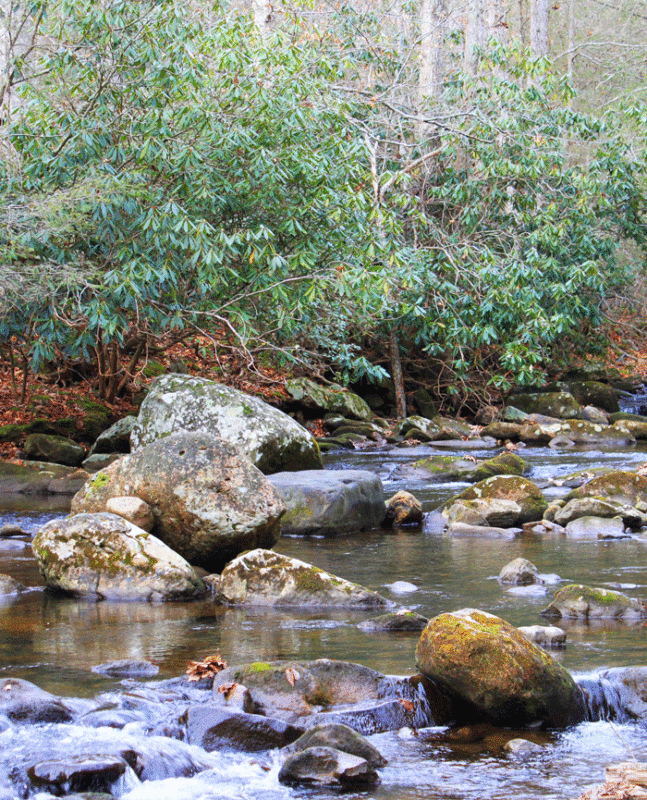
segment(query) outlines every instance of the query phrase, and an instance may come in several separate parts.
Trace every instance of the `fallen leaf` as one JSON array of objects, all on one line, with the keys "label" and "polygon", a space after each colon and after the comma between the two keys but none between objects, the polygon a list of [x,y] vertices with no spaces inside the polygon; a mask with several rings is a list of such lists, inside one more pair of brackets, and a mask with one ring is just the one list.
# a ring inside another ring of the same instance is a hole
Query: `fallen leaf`
[{"label": "fallen leaf", "polygon": [[300,673],[292,667],[288,667],[285,672],[287,679],[291,686],[294,686],[296,682],[300,677]]},{"label": "fallen leaf", "polygon": [[198,681],[206,677],[212,677],[227,667],[227,663],[218,652],[217,654],[205,657],[202,661],[189,661],[185,673],[190,681]]}]

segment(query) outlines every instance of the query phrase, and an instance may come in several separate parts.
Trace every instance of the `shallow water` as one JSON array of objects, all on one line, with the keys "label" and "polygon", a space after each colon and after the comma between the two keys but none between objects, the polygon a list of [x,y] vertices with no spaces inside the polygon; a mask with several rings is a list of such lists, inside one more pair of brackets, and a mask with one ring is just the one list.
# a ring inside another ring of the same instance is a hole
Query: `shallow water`
[{"label": "shallow water", "polygon": [[[117,681],[89,672],[92,665],[123,658],[146,659],[160,665],[160,679],[183,673],[188,661],[219,651],[230,663],[293,658],[312,659],[324,656],[358,662],[389,674],[413,674],[417,634],[379,635],[362,633],[356,626],[365,614],[219,609],[207,601],[187,604],[101,603],[65,598],[44,591],[26,538],[0,541],[0,568],[34,590],[0,607],[0,677],[22,677],[55,694],[90,698],[101,692],[124,691]],[[330,538],[282,538],[276,549],[373,589],[428,616],[470,605],[489,611],[517,625],[542,624],[539,614],[560,582],[573,581],[618,587],[631,596],[647,598],[647,537],[608,542],[576,541],[557,536],[525,536],[519,539],[451,538],[437,532],[377,530]],[[381,773],[381,785],[369,792],[346,795],[384,800],[414,800],[436,798],[571,798],[602,778],[604,765],[635,756],[647,759],[647,731],[640,726],[587,723],[550,739],[545,751],[520,761],[505,755],[496,741],[458,748],[405,731],[371,737],[391,763]],[[210,768],[193,777],[164,777],[141,783],[131,774],[112,790],[129,800],[256,798],[295,800],[312,796],[327,798],[335,795],[279,786],[277,779],[278,763],[269,756],[259,760],[241,754],[201,754]],[[581,676],[612,666],[647,665],[647,627],[585,624],[568,626],[568,647],[555,655],[571,671]],[[387,496],[403,487],[415,492],[428,512],[465,485],[389,480],[396,466],[437,451],[429,446],[385,451],[342,452],[327,457],[327,468],[368,468],[383,476]],[[645,448],[609,454],[594,450],[553,451],[546,448],[528,448],[521,454],[531,466],[530,478],[537,481],[596,466],[634,467],[647,459]],[[540,594],[503,589],[495,579],[502,566],[519,555],[527,558],[554,581]],[[14,754],[26,746],[51,750],[51,743],[69,736],[87,737],[87,727],[63,725],[39,728],[42,744],[24,729],[0,732],[0,753]],[[11,522],[32,531],[62,510],[36,506],[24,499],[0,516],[0,524]],[[107,739],[140,741],[149,734],[133,724],[122,731],[99,728]],[[166,748],[187,748],[185,744],[162,738]],[[545,492],[554,496],[567,490],[554,486]],[[174,752],[163,756],[170,762],[184,755]],[[402,593],[395,582],[412,584]]]}]

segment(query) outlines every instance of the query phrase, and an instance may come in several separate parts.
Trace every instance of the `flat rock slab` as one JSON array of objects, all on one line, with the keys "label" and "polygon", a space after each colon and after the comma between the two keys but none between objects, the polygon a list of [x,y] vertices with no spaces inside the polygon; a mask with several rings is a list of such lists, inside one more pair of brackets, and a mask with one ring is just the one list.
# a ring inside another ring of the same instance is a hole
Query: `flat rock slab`
[{"label": "flat rock slab", "polygon": [[361,470],[307,470],[305,471],[276,473],[267,477],[286,505],[287,511],[281,521],[282,534],[303,534],[331,535],[377,527],[383,522],[386,512],[382,482],[373,472]]},{"label": "flat rock slab", "polygon": [[226,748],[247,751],[267,750],[287,745],[299,738],[303,733],[303,727],[297,727],[282,720],[266,716],[248,713],[213,703],[190,706],[186,714],[187,739],[190,744],[198,745],[209,752]]}]

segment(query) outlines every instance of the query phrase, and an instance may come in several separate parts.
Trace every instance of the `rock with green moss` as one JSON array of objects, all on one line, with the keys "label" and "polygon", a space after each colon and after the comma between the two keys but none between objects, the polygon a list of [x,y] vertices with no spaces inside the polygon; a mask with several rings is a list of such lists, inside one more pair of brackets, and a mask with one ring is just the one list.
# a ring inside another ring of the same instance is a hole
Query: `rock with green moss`
[{"label": "rock with green moss", "polygon": [[622,434],[628,435],[637,441],[640,440],[642,441],[647,440],[647,421],[625,420],[620,420],[613,424],[612,428],[618,431]]},{"label": "rock with green moss", "polygon": [[613,619],[625,621],[632,621],[647,617],[647,612],[642,603],[629,597],[622,593],[604,588],[598,588],[580,584],[570,584],[560,589],[548,607],[540,612],[543,616],[554,618],[575,619]]},{"label": "rock with green moss", "polygon": [[321,416],[327,413],[337,413],[348,419],[365,420],[371,420],[373,413],[368,404],[356,394],[336,384],[322,386],[307,378],[302,377],[288,380],[285,385],[286,390],[294,400],[307,409],[317,412]]},{"label": "rock with green moss", "polygon": [[213,693],[216,697],[224,685],[241,684],[247,688],[259,713],[292,723],[312,725],[333,722],[344,724],[365,735],[383,730],[396,730],[406,725],[416,728],[431,724],[429,710],[423,697],[409,680],[388,676],[362,665],[350,662],[322,658],[312,661],[287,661],[261,662],[229,667],[216,675],[213,685]]},{"label": "rock with green moss", "polygon": [[85,458],[85,449],[73,441],[64,437],[41,434],[30,434],[25,441],[23,449],[25,456],[31,460],[61,464],[69,466],[79,466]]},{"label": "rock with green moss", "polygon": [[396,611],[365,620],[358,624],[358,628],[368,633],[384,633],[401,632],[422,631],[428,622],[427,618],[409,609],[402,608]]},{"label": "rock with green moss", "polygon": [[119,516],[107,513],[94,514],[79,514],[63,519],[52,520],[41,528],[34,539],[32,547],[41,572],[49,588],[76,595],[123,600],[162,600],[193,599],[206,593],[205,586],[188,563],[158,539]]},{"label": "rock with green moss", "polygon": [[513,626],[496,616],[476,609],[463,609],[452,613],[441,614],[430,621],[420,637],[416,651],[417,665],[423,674],[452,697],[462,700],[464,716],[469,720],[490,721],[500,726],[523,727],[540,724],[551,727],[562,728],[586,719],[582,692],[569,673],[548,654],[532,643]]},{"label": "rock with green moss", "polygon": [[178,374],[169,374],[156,379],[152,383],[148,394],[141,406],[136,425],[131,435],[131,448],[136,450],[159,439],[180,432],[201,432],[233,444],[264,473],[322,468],[321,456],[317,442],[309,432],[290,417],[260,399],[210,380]]},{"label": "rock with green moss", "polygon": [[461,438],[459,435],[448,436],[444,433],[441,425],[436,422],[420,416],[413,415],[398,423],[393,430],[393,436],[399,438],[416,439],[422,441],[435,441],[445,439]]},{"label": "rock with green moss", "polygon": [[567,392],[539,392],[537,393],[516,393],[510,397],[508,403],[520,411],[530,414],[535,413],[559,419],[580,419],[582,415],[581,407],[573,395]]},{"label": "rock with green moss", "polygon": [[156,441],[120,459],[91,477],[72,500],[72,513],[106,511],[109,499],[133,495],[148,504],[154,515],[153,534],[193,564],[211,571],[220,571],[229,560],[250,547],[272,547],[280,537],[280,521],[286,507],[268,479],[232,445],[203,433],[180,433]]},{"label": "rock with green moss", "polygon": [[513,453],[507,451],[497,455],[478,464],[475,472],[474,479],[478,482],[496,475],[511,475],[522,476],[526,466],[524,460],[519,456]]},{"label": "rock with green moss", "polygon": [[441,508],[442,515],[451,522],[464,522],[468,524],[482,524],[476,517],[472,520],[464,518],[463,512],[459,516],[451,510],[454,505],[470,508],[470,503],[475,506],[475,512],[485,520],[484,524],[499,527],[513,527],[541,519],[548,504],[538,487],[530,481],[520,476],[498,475],[479,482],[447,501]]},{"label": "rock with green moss", "polygon": [[635,438],[631,432],[614,425],[605,425],[582,420],[571,420],[562,423],[557,436],[566,437],[576,444],[597,444],[608,447],[618,447],[634,444]]},{"label": "rock with green moss", "polygon": [[598,475],[572,491],[564,498],[567,502],[572,499],[586,497],[596,497],[601,499],[635,507],[642,511],[641,504],[647,501],[647,476],[624,470],[614,470]]},{"label": "rock with green moss", "polygon": [[364,470],[307,470],[305,471],[276,473],[267,477],[284,502],[287,510],[281,521],[283,534],[292,535],[314,534],[321,535],[334,535],[378,527],[382,522],[386,514],[382,483],[375,473]]},{"label": "rock with green moss", "polygon": [[258,548],[238,556],[225,567],[218,583],[217,592],[223,600],[234,605],[255,606],[287,606],[323,608],[353,608],[359,610],[386,608],[394,605],[378,594],[363,587],[330,574],[310,564],[264,549]]}]

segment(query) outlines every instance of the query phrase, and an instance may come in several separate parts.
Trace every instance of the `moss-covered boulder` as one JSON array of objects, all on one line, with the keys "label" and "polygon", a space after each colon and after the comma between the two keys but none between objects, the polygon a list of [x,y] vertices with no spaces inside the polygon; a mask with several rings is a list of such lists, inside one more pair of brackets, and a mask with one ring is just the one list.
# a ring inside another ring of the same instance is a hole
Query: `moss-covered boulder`
[{"label": "moss-covered boulder", "polygon": [[571,381],[561,382],[554,387],[559,391],[565,391],[570,393],[581,406],[591,405],[604,410],[610,413],[615,413],[620,411],[618,400],[618,392],[609,384],[594,380],[589,380],[581,381],[573,380]]},{"label": "moss-covered boulder", "polygon": [[[479,508],[479,513],[484,513],[489,503],[495,510],[499,501],[504,501],[506,514],[505,523],[495,522],[487,513],[488,524],[503,527],[519,526],[525,523],[541,519],[548,505],[542,493],[534,483],[520,476],[499,475],[489,478],[470,487],[446,502],[441,508],[441,512],[446,519],[450,519],[452,515],[451,506],[464,501],[477,501]],[[519,511],[515,510],[513,504],[517,507]],[[512,517],[507,515],[513,511]],[[452,521],[468,521],[454,519]]]},{"label": "moss-covered boulder", "polygon": [[110,498],[136,496],[151,507],[154,518],[152,533],[193,564],[211,571],[220,571],[228,561],[248,548],[273,546],[281,534],[280,522],[285,507],[279,495],[267,478],[232,445],[204,433],[180,433],[158,440],[120,459],[91,477],[72,500],[72,513],[105,511]]},{"label": "moss-covered boulder", "polygon": [[497,455],[478,464],[474,478],[478,482],[497,475],[511,475],[522,476],[526,466],[524,460],[519,456],[513,453],[507,451]]},{"label": "moss-covered boulder", "polygon": [[614,421],[612,428],[620,432],[620,433],[631,437],[637,441],[642,441],[647,440],[647,421],[627,420],[620,420],[615,422]]},{"label": "moss-covered boulder", "polygon": [[211,437],[224,440],[235,446],[259,469],[266,474],[282,471],[321,469],[322,465],[318,444],[312,435],[292,418],[261,400],[232,388],[209,380],[178,374],[169,374],[154,380],[140,410],[136,425],[131,435],[131,449],[136,450],[161,438],[180,432],[203,432]]},{"label": "moss-covered boulder", "polygon": [[626,446],[634,443],[635,438],[631,432],[614,425],[605,425],[583,420],[570,420],[562,424],[556,436],[565,437],[575,444],[597,444],[609,448]]},{"label": "moss-covered boulder", "polygon": [[152,600],[193,599],[206,594],[206,587],[186,561],[155,537],[117,515],[102,512],[101,514],[81,514],[47,523],[38,532],[32,545],[39,567],[48,587],[76,595],[125,600]]},{"label": "moss-covered boulder", "polygon": [[487,720],[503,726],[522,727],[539,724],[560,728],[582,721],[586,717],[582,693],[569,673],[548,654],[532,643],[514,627],[498,617],[476,609],[463,609],[455,612],[442,614],[432,619],[422,633],[416,649],[416,659],[420,672],[452,696],[463,701],[465,715],[479,721]]},{"label": "moss-covered boulder", "polygon": [[393,436],[399,438],[416,439],[422,441],[437,441],[445,439],[460,438],[459,435],[448,435],[443,430],[442,426],[435,421],[417,415],[413,415],[398,423],[393,430]]},{"label": "moss-covered boulder", "polygon": [[70,466],[79,466],[85,458],[85,451],[83,447],[70,439],[63,437],[44,434],[30,434],[25,441],[23,448],[26,458],[37,461],[48,462]]},{"label": "moss-covered boulder", "polygon": [[358,610],[386,608],[394,604],[378,594],[363,587],[340,578],[307,563],[271,551],[259,548],[242,554],[229,563],[223,570],[215,591],[222,600],[235,605],[252,606],[289,606],[323,608],[354,608]]},{"label": "moss-covered boulder", "polygon": [[640,503],[647,503],[647,476],[624,470],[614,470],[594,477],[582,485],[574,489],[564,498],[567,502],[572,499],[586,497],[597,497],[602,499],[640,508]]},{"label": "moss-covered boulder", "polygon": [[647,524],[647,515],[632,506],[613,500],[608,500],[595,496],[588,496],[580,498],[573,498],[556,507],[552,516],[554,521],[563,526],[567,526],[571,521],[586,517],[593,517],[609,519],[618,517],[622,519],[623,524],[636,530]]},{"label": "moss-covered boulder", "polygon": [[553,618],[594,619],[614,619],[626,621],[631,621],[647,617],[647,612],[642,603],[629,597],[622,593],[604,588],[599,588],[578,584],[570,584],[560,589],[548,607],[540,613],[544,616]]},{"label": "moss-covered boulder", "polygon": [[484,427],[481,432],[481,437],[490,437],[502,441],[508,440],[513,441],[518,441],[520,432],[522,426],[522,422],[502,421],[496,421]]},{"label": "moss-covered boulder", "polygon": [[441,482],[456,480],[471,482],[475,479],[475,475],[479,465],[475,459],[461,456],[443,455],[434,455],[427,458],[421,459],[411,464],[402,464],[393,472],[393,477],[399,479],[423,479]]},{"label": "moss-covered boulder", "polygon": [[528,414],[540,414],[559,419],[580,419],[582,415],[581,407],[573,395],[567,392],[539,392],[537,393],[516,393],[509,398],[508,404],[519,410]]},{"label": "moss-covered boulder", "polygon": [[285,387],[290,396],[302,406],[321,415],[328,413],[337,413],[349,419],[364,420],[370,420],[374,414],[368,404],[356,394],[336,384],[325,386],[320,385],[310,379],[302,377],[286,381]]}]

